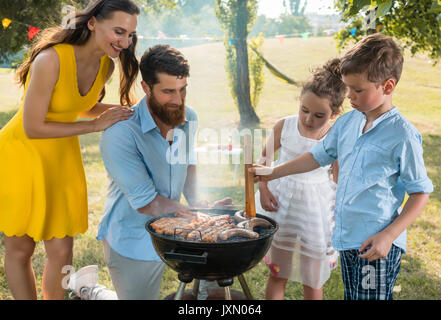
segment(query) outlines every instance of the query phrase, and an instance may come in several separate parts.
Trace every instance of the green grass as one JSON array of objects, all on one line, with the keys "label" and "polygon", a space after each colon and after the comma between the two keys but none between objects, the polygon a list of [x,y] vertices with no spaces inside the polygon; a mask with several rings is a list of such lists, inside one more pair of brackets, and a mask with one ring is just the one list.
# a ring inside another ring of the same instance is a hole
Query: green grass
[{"label": "green grass", "polygon": [[[428,205],[422,214],[408,230],[408,253],[403,256],[402,268],[396,284],[402,290],[394,295],[396,299],[439,299],[441,295],[441,215],[441,161],[440,157],[441,143],[441,100],[439,94],[441,83],[441,72],[439,67],[432,67],[423,56],[411,57],[407,53],[402,77],[394,95],[394,101],[401,113],[415,125],[423,135],[425,163],[435,188]],[[199,129],[210,128],[236,128],[239,122],[239,116],[230,94],[224,70],[224,48],[221,42],[182,49],[191,64],[187,104],[195,108],[199,117]],[[92,264],[98,264],[100,269],[100,282],[113,289],[111,280],[103,259],[102,246],[95,238],[103,209],[108,181],[99,153],[98,145],[100,133],[80,136],[88,186],[89,202],[89,230],[75,238],[74,266],[78,268]],[[297,80],[306,80],[311,69],[320,66],[328,59],[339,55],[332,40],[328,38],[309,38],[308,40],[287,38],[282,46],[277,39],[264,40],[263,51],[265,57],[286,74]],[[281,83],[265,70],[265,87],[257,111],[263,128],[271,128],[278,118],[297,113],[299,88]],[[229,195],[238,204],[244,203],[244,191],[243,166],[239,166],[239,178],[236,185],[232,186],[234,165],[228,164],[210,165],[202,164],[198,168],[202,195],[212,201]],[[0,68],[0,128],[12,117],[20,100],[21,91],[13,84],[13,73]],[[263,300],[268,272],[262,262],[244,275],[255,298]],[[324,299],[343,299],[343,285],[339,266],[332,272],[331,277],[324,287]],[[175,292],[178,286],[176,273],[167,267],[161,287],[160,299]],[[43,243],[38,243],[33,260],[39,291],[45,258]],[[4,247],[2,237],[0,243],[0,299],[12,299],[7,286],[3,269]],[[303,299],[301,283],[288,282],[285,299]],[[116,73],[107,89],[106,101],[118,103],[118,77]],[[240,290],[240,284],[236,279],[232,289]],[[344,109],[351,110],[347,101]],[[138,84],[137,93],[142,96]]]}]

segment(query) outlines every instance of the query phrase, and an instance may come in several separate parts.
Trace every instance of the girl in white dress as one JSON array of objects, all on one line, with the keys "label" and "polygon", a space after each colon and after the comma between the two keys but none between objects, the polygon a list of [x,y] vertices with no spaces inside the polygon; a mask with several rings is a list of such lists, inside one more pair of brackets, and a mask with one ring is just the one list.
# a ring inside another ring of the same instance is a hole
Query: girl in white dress
[{"label": "girl in white dress", "polygon": [[[335,163],[331,166],[319,168],[311,172],[288,176],[268,182],[259,182],[259,190],[256,194],[256,211],[275,219],[279,225],[279,229],[274,236],[270,250],[264,260],[271,270],[266,289],[266,299],[283,299],[286,285],[288,279],[302,283],[304,291],[304,299],[322,299],[323,295],[322,287],[329,278],[331,270],[336,267],[337,253],[331,245],[338,164]],[[339,115],[346,92],[346,87],[342,81],[339,69],[340,59],[332,59],[321,68],[314,71],[311,80],[304,84],[300,97],[299,114],[284,118],[277,121],[264,149],[259,164],[270,164],[275,152],[280,149],[279,157],[275,165],[286,162],[308,151],[315,145],[324,139],[331,126],[330,121]]]}]

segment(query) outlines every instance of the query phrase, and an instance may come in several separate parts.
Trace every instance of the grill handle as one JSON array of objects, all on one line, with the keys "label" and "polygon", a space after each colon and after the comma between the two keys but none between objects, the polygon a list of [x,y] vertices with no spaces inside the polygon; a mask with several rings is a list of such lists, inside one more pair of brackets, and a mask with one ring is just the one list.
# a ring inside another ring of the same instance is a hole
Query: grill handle
[{"label": "grill handle", "polygon": [[173,248],[172,251],[164,253],[164,258],[169,261],[173,261],[182,263],[201,264],[207,264],[207,260],[208,252],[199,250],[197,251],[193,251],[185,250],[177,248]]}]

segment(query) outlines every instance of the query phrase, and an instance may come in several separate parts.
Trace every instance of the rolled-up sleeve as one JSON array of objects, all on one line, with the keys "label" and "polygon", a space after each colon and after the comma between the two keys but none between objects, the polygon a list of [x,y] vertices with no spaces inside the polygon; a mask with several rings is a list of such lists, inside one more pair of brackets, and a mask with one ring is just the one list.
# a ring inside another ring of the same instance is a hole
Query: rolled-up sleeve
[{"label": "rolled-up sleeve", "polygon": [[130,129],[121,125],[114,125],[103,132],[100,144],[101,153],[104,165],[109,175],[127,198],[132,208],[136,210],[145,206],[152,202],[157,195],[153,181],[148,172],[145,164],[142,160],[141,155],[138,151],[135,140],[130,132]]},{"label": "rolled-up sleeve", "polygon": [[402,143],[397,150],[400,167],[400,178],[404,185],[405,189],[408,194],[417,193],[433,193],[433,186],[432,181],[428,178],[423,157],[423,151],[421,135],[417,135],[411,135],[406,139]]},{"label": "rolled-up sleeve", "polygon": [[331,164],[337,160],[338,140],[338,132],[337,123],[335,123],[328,133],[324,140],[316,145],[309,151],[313,156],[316,162],[322,167]]}]

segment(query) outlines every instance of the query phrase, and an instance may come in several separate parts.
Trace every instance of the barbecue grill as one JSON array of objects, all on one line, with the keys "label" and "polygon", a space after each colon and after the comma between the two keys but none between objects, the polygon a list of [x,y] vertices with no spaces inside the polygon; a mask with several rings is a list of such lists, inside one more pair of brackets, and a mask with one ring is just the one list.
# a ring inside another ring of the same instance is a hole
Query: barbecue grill
[{"label": "barbecue grill", "polygon": [[[174,217],[176,213],[172,213],[151,219],[146,223],[146,229],[150,233],[155,250],[164,262],[172,269],[178,273],[178,277],[181,282],[178,291],[175,296],[175,301],[182,298],[186,285],[195,279],[194,290],[193,294],[196,298],[200,280],[216,280],[219,285],[225,288],[225,298],[231,300],[230,287],[233,283],[233,279],[237,276],[247,299],[253,299],[244,277],[243,273],[251,269],[264,257],[270,246],[274,233],[278,230],[278,226],[274,219],[255,213],[254,182],[253,175],[249,170],[252,166],[252,152],[251,135],[244,135],[244,141],[245,213],[246,219],[259,218],[267,220],[270,226],[252,228],[258,234],[258,238],[243,238],[239,236],[225,240],[213,242],[204,242],[200,233],[200,239],[178,237],[176,228],[173,235],[158,234],[151,224],[164,217]],[[221,215],[229,215],[232,221],[237,210],[219,209],[199,209],[198,211],[212,216]]]},{"label": "barbecue grill", "polygon": [[[238,236],[225,240],[219,240],[215,242],[203,242],[199,239],[193,240],[182,239],[175,235],[158,234],[150,225],[162,217],[173,217],[175,212],[150,219],[146,224],[146,230],[150,233],[155,250],[163,261],[172,269],[178,273],[178,277],[181,283],[174,299],[181,299],[186,284],[195,280],[216,280],[220,286],[225,288],[226,299],[231,298],[229,287],[233,284],[233,280],[237,275],[247,299],[253,299],[246,283],[243,273],[251,269],[264,257],[270,246],[272,238],[278,227],[277,223],[271,218],[257,214],[256,217],[270,221],[271,227],[267,228],[256,227],[255,231],[259,234],[259,238],[251,239]],[[200,209],[196,211],[212,216],[221,215],[230,215],[232,219],[237,210],[217,209]],[[198,281],[195,281],[194,289],[198,287]]]}]

